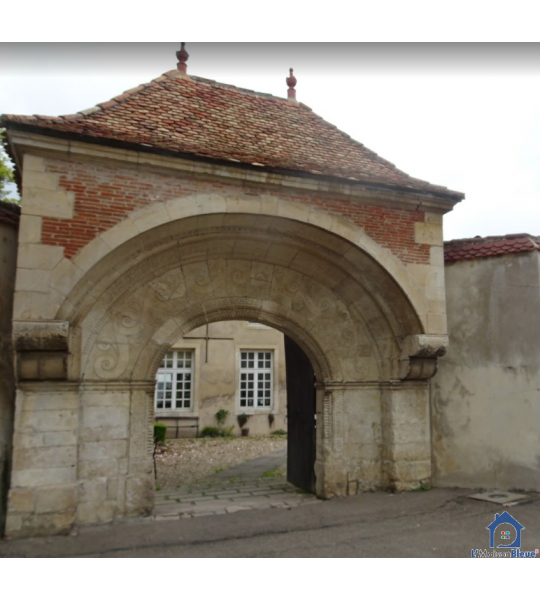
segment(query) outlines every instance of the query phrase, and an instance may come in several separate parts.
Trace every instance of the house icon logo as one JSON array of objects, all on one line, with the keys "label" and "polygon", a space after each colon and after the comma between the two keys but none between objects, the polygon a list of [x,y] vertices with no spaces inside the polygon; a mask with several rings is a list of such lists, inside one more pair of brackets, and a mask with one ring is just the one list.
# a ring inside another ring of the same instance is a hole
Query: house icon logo
[{"label": "house icon logo", "polygon": [[[526,528],[523,526],[505,510],[501,515],[495,513],[495,519],[487,528],[490,532],[490,548],[521,548],[521,531]],[[510,525],[516,530],[516,539],[511,543],[507,544],[501,543],[496,546],[496,541],[499,541],[499,535],[501,541],[510,540],[512,536],[507,526]]]}]

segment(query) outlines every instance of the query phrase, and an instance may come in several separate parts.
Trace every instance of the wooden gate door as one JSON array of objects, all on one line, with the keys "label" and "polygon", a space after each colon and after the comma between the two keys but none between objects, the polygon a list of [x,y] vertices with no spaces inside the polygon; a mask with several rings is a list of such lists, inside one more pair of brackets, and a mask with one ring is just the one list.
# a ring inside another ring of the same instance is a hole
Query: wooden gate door
[{"label": "wooden gate door", "polygon": [[315,476],[314,471],[316,440],[316,421],[315,378],[314,371],[308,358],[300,347],[289,337],[285,336],[285,348],[287,395],[287,426],[288,432],[287,471],[287,478],[290,483],[309,492],[315,493]]}]

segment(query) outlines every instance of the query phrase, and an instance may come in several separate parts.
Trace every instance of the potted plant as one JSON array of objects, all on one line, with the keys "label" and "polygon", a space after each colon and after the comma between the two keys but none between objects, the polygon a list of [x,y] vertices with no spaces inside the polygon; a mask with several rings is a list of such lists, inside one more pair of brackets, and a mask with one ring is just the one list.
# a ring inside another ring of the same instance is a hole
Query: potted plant
[{"label": "potted plant", "polygon": [[239,415],[238,415],[237,419],[239,426],[241,430],[241,435],[245,437],[249,435],[249,428],[244,427],[251,416],[244,413],[243,413]]}]

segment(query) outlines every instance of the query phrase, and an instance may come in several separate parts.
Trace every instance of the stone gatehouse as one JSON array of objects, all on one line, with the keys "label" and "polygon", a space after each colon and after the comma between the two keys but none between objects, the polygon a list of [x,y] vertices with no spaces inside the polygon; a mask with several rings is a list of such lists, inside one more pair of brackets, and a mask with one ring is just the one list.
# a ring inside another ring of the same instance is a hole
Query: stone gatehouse
[{"label": "stone gatehouse", "polygon": [[316,379],[316,425],[315,492],[324,499],[383,487],[403,491],[430,481],[432,473],[428,384],[447,345],[442,219],[464,195],[410,177],[321,119],[295,98],[295,79],[291,75],[287,100],[208,81],[185,73],[185,55],[179,52],[179,68],[87,111],[63,117],[4,116],[10,155],[16,165],[22,197],[13,324],[16,359],[16,407],[11,478],[6,533],[15,536],[68,532],[75,525],[110,522],[117,518],[148,514],[153,508],[152,433],[155,376],[165,354],[189,331],[214,322],[240,320],[264,324],[282,331],[306,354]]}]

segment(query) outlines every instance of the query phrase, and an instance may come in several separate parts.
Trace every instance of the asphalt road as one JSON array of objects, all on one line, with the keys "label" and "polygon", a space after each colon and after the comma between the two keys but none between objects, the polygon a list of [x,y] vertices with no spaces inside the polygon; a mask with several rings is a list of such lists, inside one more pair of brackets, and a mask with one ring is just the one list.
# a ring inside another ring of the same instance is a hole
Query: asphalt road
[{"label": "asphalt road", "polygon": [[525,527],[522,533],[522,550],[534,550],[540,547],[540,494],[532,494],[527,502],[509,507],[468,499],[468,495],[479,490],[436,489],[426,492],[414,492],[398,494],[372,493],[286,509],[282,508],[245,511],[228,515],[218,515],[173,521],[142,520],[81,529],[75,536],[4,541],[0,542],[0,557],[304,557],[471,557],[471,549],[489,549],[489,533],[486,528],[494,519],[495,514],[506,510]]}]

